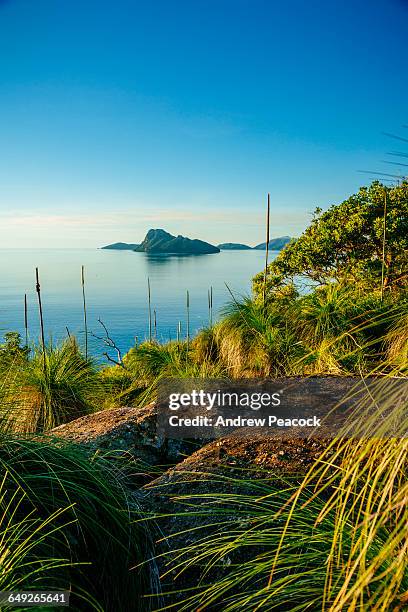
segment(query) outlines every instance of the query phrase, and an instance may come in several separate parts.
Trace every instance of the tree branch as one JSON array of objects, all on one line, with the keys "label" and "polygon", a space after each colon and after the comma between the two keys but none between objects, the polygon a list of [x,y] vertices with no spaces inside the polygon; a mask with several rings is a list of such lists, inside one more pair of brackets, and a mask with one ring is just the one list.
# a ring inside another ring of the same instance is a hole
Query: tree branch
[{"label": "tree branch", "polygon": [[105,336],[99,336],[91,332],[91,335],[95,338],[101,341],[110,349],[116,351],[117,356],[116,360],[111,357],[107,352],[102,353],[107,359],[109,361],[125,369],[126,369],[123,359],[121,351],[114,340],[112,339],[106,326],[100,318],[98,318],[98,321],[102,327],[105,333]]}]

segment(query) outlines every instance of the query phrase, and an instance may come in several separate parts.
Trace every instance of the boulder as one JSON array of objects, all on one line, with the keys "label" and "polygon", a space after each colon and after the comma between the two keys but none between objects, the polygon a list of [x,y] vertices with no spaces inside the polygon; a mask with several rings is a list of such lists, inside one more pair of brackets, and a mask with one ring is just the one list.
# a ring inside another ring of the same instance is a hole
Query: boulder
[{"label": "boulder", "polygon": [[124,407],[104,410],[85,416],[53,429],[51,434],[81,445],[92,453],[99,451],[120,455],[125,455],[130,459],[134,459],[151,466],[166,463],[174,463],[181,460],[188,454],[197,449],[200,443],[181,440],[167,440],[157,434],[157,413],[155,404],[151,403],[142,408]]}]

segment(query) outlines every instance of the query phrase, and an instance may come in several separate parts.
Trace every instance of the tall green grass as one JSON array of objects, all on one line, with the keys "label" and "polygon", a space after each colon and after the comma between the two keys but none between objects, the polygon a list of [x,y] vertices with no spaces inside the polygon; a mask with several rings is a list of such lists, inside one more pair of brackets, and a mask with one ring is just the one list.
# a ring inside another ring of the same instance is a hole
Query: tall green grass
[{"label": "tall green grass", "polygon": [[93,411],[97,406],[102,394],[102,386],[94,364],[82,356],[75,340],[71,338],[57,346],[48,345],[44,356],[40,347],[34,347],[33,353],[24,360],[14,361],[3,375],[3,401],[2,412],[3,422],[8,421],[9,427],[14,431],[29,433],[48,430]]},{"label": "tall green grass", "polygon": [[[48,581],[49,576],[71,563],[69,557],[55,557],[58,530],[67,529],[71,521],[64,523],[64,515],[69,511],[69,507],[57,509],[45,518],[40,518],[34,508],[30,509],[25,491],[14,482],[7,471],[3,471],[0,487],[0,562],[1,566],[0,581],[0,590],[5,591],[20,590],[31,584],[41,584],[42,580]],[[55,523],[59,523],[60,528],[55,529]]]},{"label": "tall green grass", "polygon": [[367,295],[355,288],[334,284],[316,289],[306,296],[300,296],[294,292],[274,295],[264,304],[252,298],[235,298],[223,309],[220,320],[214,326],[201,330],[189,343],[181,341],[162,344],[156,341],[143,342],[130,350],[124,358],[124,367],[100,367],[82,355],[73,337],[59,345],[47,347],[44,361],[41,347],[33,347],[29,352],[13,338],[0,348],[0,370],[3,376],[0,391],[2,422],[7,421],[10,428],[22,432],[45,431],[96,410],[125,405],[137,405],[154,399],[158,381],[165,377],[185,378],[238,377],[272,377],[292,375],[359,374],[388,368],[390,363],[400,366],[406,358],[407,340],[402,323],[406,320],[408,299],[402,290],[398,296],[389,296],[383,301],[375,294]]},{"label": "tall green grass", "polygon": [[296,370],[296,361],[305,353],[305,349],[294,333],[283,312],[270,308],[265,308],[263,304],[249,298],[245,298],[240,301],[234,300],[223,309],[221,321],[214,328],[214,338],[217,346],[220,360],[227,368],[230,375],[235,377],[270,376],[278,376],[285,373],[289,374]]},{"label": "tall green grass", "polygon": [[2,434],[0,440],[0,477],[3,483],[0,492],[0,560],[2,568],[0,583],[1,588],[72,590],[72,610],[136,610],[149,610],[148,600],[143,596],[158,588],[154,565],[142,570],[131,569],[151,555],[149,536],[135,520],[140,516],[136,500],[130,497],[117,468],[99,456],[91,460],[77,448],[46,437],[36,440]]},{"label": "tall green grass", "polygon": [[[323,342],[327,346],[326,365],[335,358],[339,373],[380,373],[375,388],[369,391],[356,409],[357,419],[330,443],[303,479],[272,475],[250,466],[239,475],[233,467],[230,479],[220,474],[189,474],[191,493],[173,488],[170,480],[158,493],[169,496],[169,513],[173,500],[176,508],[173,520],[180,523],[180,531],[167,538],[168,550],[161,555],[164,583],[177,580],[164,608],[187,612],[191,610],[255,611],[284,610],[328,610],[335,612],[346,610],[403,610],[408,608],[408,457],[407,303],[404,298],[396,302],[379,303],[376,298],[361,296],[358,302],[355,292],[338,295],[334,292],[300,299],[294,311],[284,313],[293,330],[306,346],[321,350]],[[259,350],[265,351],[264,339],[269,328],[279,323],[278,314],[264,311],[248,299],[244,304],[235,302],[219,325],[223,327],[222,340],[233,339],[224,358],[236,367],[237,374],[245,372],[246,357],[256,344]],[[208,355],[205,345],[206,339],[219,349],[216,329],[201,340],[200,353]],[[297,360],[307,370],[310,366],[310,353]],[[188,516],[188,523],[183,525],[183,516]],[[188,586],[183,590],[183,578]]]},{"label": "tall green grass", "polygon": [[[369,394],[361,405],[358,419],[351,427],[345,428],[344,437],[330,460],[337,468],[328,467],[328,449],[306,477],[303,488],[313,482],[315,492],[319,494],[330,492],[330,497],[316,519],[316,525],[324,520],[328,514],[333,513],[335,520],[330,553],[328,557],[323,603],[329,605],[333,611],[361,609],[362,604],[366,609],[386,610],[403,609],[408,603],[408,435],[408,380],[402,391],[397,379],[386,377],[379,380],[374,393],[375,401]],[[286,525],[291,523],[291,513],[300,506],[297,492]],[[351,548],[345,549],[344,535],[348,530],[351,534]],[[340,573],[340,582],[336,584],[332,577]]]}]

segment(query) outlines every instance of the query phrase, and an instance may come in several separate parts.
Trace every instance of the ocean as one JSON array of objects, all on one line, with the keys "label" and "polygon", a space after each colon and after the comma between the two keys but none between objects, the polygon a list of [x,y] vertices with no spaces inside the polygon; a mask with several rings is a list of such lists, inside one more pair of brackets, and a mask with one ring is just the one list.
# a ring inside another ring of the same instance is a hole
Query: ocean
[{"label": "ocean", "polygon": [[[152,311],[156,310],[157,340],[164,341],[176,338],[178,322],[181,321],[182,338],[186,333],[186,290],[190,295],[190,330],[191,336],[208,324],[208,289],[212,285],[214,318],[218,317],[223,306],[232,299],[225,283],[237,297],[250,294],[251,278],[264,267],[265,251],[223,251],[218,254],[195,256],[155,256],[127,251],[92,249],[1,249],[0,254],[0,334],[10,331],[18,331],[24,337],[24,294],[27,294],[29,338],[31,342],[37,341],[39,336],[38,304],[35,289],[35,267],[39,268],[46,340],[60,342],[69,333],[76,336],[82,346],[85,340],[83,321],[81,277],[81,265],[85,267],[85,286],[87,305],[90,354],[99,358],[106,349],[103,342],[93,336],[103,336],[104,332],[98,320],[102,320],[118,347],[125,353],[135,342],[135,338],[139,342],[148,337],[148,314],[147,279],[150,278]],[[277,252],[270,252],[270,260],[277,256]]]}]

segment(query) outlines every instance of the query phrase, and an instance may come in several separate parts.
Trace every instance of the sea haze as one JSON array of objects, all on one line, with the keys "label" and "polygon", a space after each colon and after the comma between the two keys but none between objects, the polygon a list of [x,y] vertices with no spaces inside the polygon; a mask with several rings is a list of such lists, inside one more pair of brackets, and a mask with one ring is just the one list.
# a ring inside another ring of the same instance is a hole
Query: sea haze
[{"label": "sea haze", "polygon": [[[35,341],[39,335],[37,298],[35,290],[35,267],[39,267],[46,337],[58,341],[67,335],[66,327],[84,343],[82,297],[80,279],[81,264],[85,266],[86,292],[89,330],[100,336],[104,333],[98,322],[99,316],[122,351],[126,352],[135,343],[135,336],[140,341],[148,337],[147,277],[151,284],[152,307],[157,313],[158,340],[175,339],[178,321],[182,322],[182,336],[186,334],[186,289],[190,291],[190,328],[192,334],[208,324],[208,287],[213,286],[214,316],[231,298],[225,283],[238,295],[250,294],[251,278],[264,267],[265,251],[223,251],[218,254],[194,256],[155,256],[129,251],[94,250],[2,249],[0,259],[0,334],[13,329],[24,335],[24,293],[27,293],[30,340]],[[101,356],[106,349],[100,341],[90,336],[90,350],[94,356]],[[270,252],[270,260],[277,256],[277,252]]]}]

